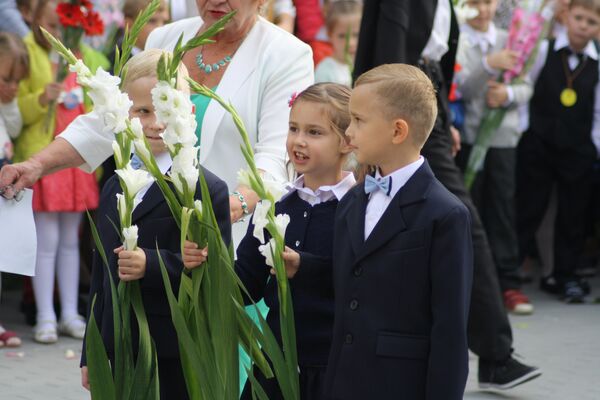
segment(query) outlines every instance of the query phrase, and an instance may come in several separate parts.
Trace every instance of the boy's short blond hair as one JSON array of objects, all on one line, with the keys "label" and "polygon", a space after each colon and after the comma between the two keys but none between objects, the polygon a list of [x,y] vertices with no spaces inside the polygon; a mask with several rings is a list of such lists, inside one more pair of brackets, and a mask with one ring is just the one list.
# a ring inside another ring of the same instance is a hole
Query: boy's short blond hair
[{"label": "boy's short blond hair", "polygon": [[368,71],[359,76],[355,83],[355,87],[363,85],[372,85],[378,101],[382,106],[382,110],[386,118],[395,119],[399,118],[405,120],[409,126],[409,131],[414,144],[421,148],[427,139],[434,125],[438,113],[437,105],[436,92],[430,79],[418,68],[405,64],[385,64]]},{"label": "boy's short blond hair", "polygon": [[[148,49],[137,54],[128,60],[124,67],[126,72],[123,82],[124,89],[127,85],[136,80],[145,77],[152,77],[157,78],[157,66],[160,59],[163,54],[170,55],[171,53],[167,51],[159,49]],[[189,75],[187,69],[183,63],[180,63],[177,73],[177,89],[189,93],[189,85],[186,79]]]},{"label": "boy's short blond hair", "polygon": [[571,0],[570,4],[569,5],[569,9],[573,9],[572,8],[577,6],[590,10],[595,13],[599,15],[600,15],[600,0]]},{"label": "boy's short blond hair", "polygon": [[[125,0],[123,7],[123,15],[128,18],[135,19],[138,15],[144,8],[148,6],[150,0]],[[167,9],[167,4],[165,0],[161,0],[159,7],[157,12],[161,12]]]}]

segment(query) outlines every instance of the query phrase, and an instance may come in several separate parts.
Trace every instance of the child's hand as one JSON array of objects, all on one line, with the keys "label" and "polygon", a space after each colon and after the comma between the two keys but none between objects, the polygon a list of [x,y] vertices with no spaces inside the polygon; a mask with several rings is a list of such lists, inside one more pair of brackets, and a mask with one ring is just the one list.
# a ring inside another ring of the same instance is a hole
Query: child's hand
[{"label": "child's hand", "polygon": [[128,281],[139,280],[145,276],[146,264],[146,257],[145,253],[141,248],[131,251],[124,250],[123,245],[113,251],[119,256],[118,265],[119,278],[124,281]]},{"label": "child's hand", "polygon": [[184,246],[182,257],[185,269],[193,269],[199,266],[206,261],[208,253],[208,246],[202,249],[198,249],[198,245],[194,242],[186,240]]},{"label": "child's hand", "polygon": [[518,54],[516,51],[505,49],[498,52],[490,54],[486,57],[486,61],[491,68],[498,70],[510,70],[514,68],[518,60]]},{"label": "child's hand", "polygon": [[452,156],[455,157],[457,153],[461,150],[461,140],[460,133],[458,129],[451,125],[450,127],[450,131],[452,136],[452,147],[451,152],[452,150]]},{"label": "child's hand", "polygon": [[83,387],[89,391],[90,390],[88,372],[88,368],[87,366],[83,366],[82,368],[81,366],[81,383]]},{"label": "child's hand", "polygon": [[0,102],[5,103],[9,103],[13,101],[17,94],[18,89],[18,85],[8,83],[0,82]]},{"label": "child's hand", "polygon": [[502,83],[494,81],[488,81],[488,90],[486,96],[486,100],[488,107],[493,108],[498,108],[504,106],[508,99],[508,93],[506,85]]},{"label": "child's hand", "polygon": [[[283,257],[287,277],[290,279],[294,277],[298,270],[300,266],[300,257],[299,253],[286,246],[282,255]],[[275,275],[276,273],[275,269],[272,268],[270,271],[271,275]]]},{"label": "child's hand", "polygon": [[58,83],[49,83],[45,88],[44,92],[40,95],[39,100],[40,105],[44,106],[44,107],[48,105],[51,101],[57,100],[62,90],[62,84]]}]

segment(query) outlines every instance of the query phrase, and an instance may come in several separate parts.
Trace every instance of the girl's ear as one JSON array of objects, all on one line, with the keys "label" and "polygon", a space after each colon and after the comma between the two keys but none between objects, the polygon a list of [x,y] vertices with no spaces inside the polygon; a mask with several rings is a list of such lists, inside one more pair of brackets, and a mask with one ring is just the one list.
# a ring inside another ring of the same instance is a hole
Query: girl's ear
[{"label": "girl's ear", "polygon": [[400,144],[406,141],[409,135],[409,127],[407,122],[403,119],[397,119],[393,121],[394,126],[393,127],[394,130],[392,140],[392,144]]},{"label": "girl's ear", "polygon": [[343,136],[345,137],[340,141],[340,148],[339,150],[342,155],[346,155],[351,153],[353,150],[351,146],[350,145],[350,140],[347,136]]}]

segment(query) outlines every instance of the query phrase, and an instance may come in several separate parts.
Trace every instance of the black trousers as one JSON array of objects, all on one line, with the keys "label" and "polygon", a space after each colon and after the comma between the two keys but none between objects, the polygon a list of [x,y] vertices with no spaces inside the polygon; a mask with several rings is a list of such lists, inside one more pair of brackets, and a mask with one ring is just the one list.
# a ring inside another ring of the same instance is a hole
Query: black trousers
[{"label": "black trousers", "polygon": [[447,101],[447,90],[438,63],[420,63],[421,69],[431,78],[437,90],[438,114],[434,127],[422,151],[438,180],[464,203],[470,211],[472,216],[472,236],[474,256],[474,271],[468,327],[468,347],[483,360],[498,361],[508,358],[512,351],[512,331],[503,302],[495,266],[485,232],[479,215],[464,184],[463,176],[456,164],[451,153],[452,142]]},{"label": "black trousers", "polygon": [[[516,148],[489,148],[486,156],[483,168],[477,175],[471,188],[471,196],[480,216],[487,235],[502,291],[513,289],[519,289],[521,285],[519,273],[520,264],[519,255],[519,248],[516,231],[515,212],[516,158]],[[461,150],[456,157],[456,162],[463,172],[466,168],[472,145],[462,144]]]},{"label": "black trousers", "polygon": [[521,258],[525,257],[535,245],[535,233],[541,223],[551,195],[553,185],[556,185],[557,195],[557,212],[554,230],[554,268],[553,275],[559,283],[575,278],[575,268],[582,253],[585,239],[585,233],[592,187],[592,176],[595,148],[590,157],[581,157],[571,154],[572,150],[558,148],[529,130],[523,136],[517,150],[517,229]]}]

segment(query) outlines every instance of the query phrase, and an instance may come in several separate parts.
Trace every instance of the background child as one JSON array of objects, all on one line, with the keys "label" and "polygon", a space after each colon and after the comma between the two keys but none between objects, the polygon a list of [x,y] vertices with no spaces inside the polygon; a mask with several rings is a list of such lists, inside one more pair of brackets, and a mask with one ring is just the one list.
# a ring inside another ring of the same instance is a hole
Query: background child
[{"label": "background child", "polygon": [[502,71],[512,69],[517,59],[517,53],[504,48],[508,37],[507,32],[496,27],[492,21],[497,7],[497,0],[468,0],[467,5],[477,10],[479,14],[462,26],[456,61],[461,65],[461,70],[455,74],[455,79],[465,107],[465,122],[462,131],[462,150],[457,156],[457,162],[462,169],[466,168],[472,147],[476,140],[483,116],[488,108],[506,108],[506,113],[500,126],[494,134],[490,147],[487,152],[482,171],[478,175],[471,190],[474,203],[477,207],[487,234],[497,270],[506,308],[517,314],[529,314],[533,312],[533,307],[527,297],[521,291],[520,266],[516,233],[514,201],[515,189],[516,147],[521,136],[519,106],[527,104],[532,94],[532,86],[529,82],[507,85],[499,82],[498,78]]},{"label": "background child", "polygon": [[589,290],[587,283],[577,278],[575,268],[583,248],[586,218],[590,198],[592,170],[600,150],[600,140],[597,110],[599,93],[598,51],[592,40],[600,33],[600,0],[572,0],[566,18],[566,32],[559,33],[554,39],[541,43],[537,61],[530,73],[536,82],[529,112],[530,123],[519,144],[517,152],[517,184],[516,195],[518,236],[522,258],[528,254],[535,243],[535,234],[544,216],[554,185],[557,193],[557,212],[554,225],[554,268],[551,281],[544,281],[545,289],[559,293],[567,303],[581,303]]},{"label": "background child", "polygon": [[[328,36],[333,49],[333,54],[323,59],[316,68],[315,73],[315,82],[333,82],[342,84],[350,87],[352,83],[352,77],[349,63],[353,65],[358,40],[362,11],[362,3],[357,0],[339,0],[331,2],[327,5],[326,20],[326,24]],[[348,50],[346,53],[346,39],[348,34],[350,34]]]},{"label": "background child", "polygon": [[[342,170],[347,157],[351,151],[344,134],[350,120],[348,111],[349,89],[339,84],[322,83],[311,86],[299,94],[292,106],[286,147],[290,159],[300,177],[288,186],[289,192],[276,205],[276,214],[285,213],[291,217],[285,236],[286,249],[284,256],[293,298],[300,377],[300,390],[302,399],[321,399],[333,322],[332,260],[333,238],[333,221],[338,202],[355,183],[353,173]],[[248,231],[237,250],[236,271],[255,302],[264,298],[269,310],[267,321],[276,336],[280,336],[279,308],[276,279],[270,279],[270,268],[258,250],[259,242],[253,235],[254,226],[250,224]],[[267,380],[257,371],[260,381],[270,400],[282,398],[275,379]],[[189,242],[183,260],[189,268],[199,264],[192,257],[200,252]],[[241,398],[252,399],[249,383]]]},{"label": "background child", "polygon": [[[142,201],[134,211],[132,223],[139,227],[138,248],[134,251],[127,251],[123,249],[121,240],[111,221],[119,221],[116,194],[122,193],[118,178],[113,175],[102,190],[100,207],[97,211],[97,227],[113,276],[125,281],[140,280],[142,296],[151,335],[155,342],[157,351],[161,399],[188,399],[179,353],[176,332],[173,325],[160,269],[157,245],[167,268],[174,291],[178,291],[182,270],[180,250],[180,232],[161,191],[154,182],[137,195]],[[165,173],[171,168],[172,160],[160,136],[165,127],[156,121],[151,91],[157,83],[156,68],[163,51],[154,49],[137,54],[126,63],[128,69],[123,86],[133,103],[130,113],[131,118],[140,118],[144,132],[161,172]],[[97,295],[96,307],[94,313],[110,358],[114,358],[114,340],[112,303],[109,279],[101,259],[96,252],[90,291],[90,299]],[[228,190],[226,184],[207,170],[204,170],[218,224],[225,242],[229,243],[231,239],[231,228],[229,216]],[[187,69],[181,63],[178,73],[180,88],[186,88]],[[85,346],[84,342],[82,360],[82,383],[88,387]],[[196,191],[196,198],[201,199],[199,186]]]},{"label": "background child", "polygon": [[352,399],[462,399],[468,373],[467,324],[473,267],[469,212],[462,202],[448,191],[435,177],[420,152],[432,129],[437,115],[436,94],[430,79],[416,67],[400,64],[386,64],[366,72],[357,79],[350,101],[351,123],[347,131],[358,162],[379,167],[375,176],[367,176],[365,183],[354,187],[339,203],[335,220],[333,261],[335,300],[335,321],[327,374],[326,398]]},{"label": "background child", "polygon": [[[34,329],[34,340],[43,343],[57,342],[57,319],[53,304],[55,275],[57,276],[60,293],[61,312],[60,331],[75,338],[83,338],[85,331],[85,321],[77,312],[79,277],[79,226],[83,211],[95,209],[98,203],[98,190],[95,175],[85,173],[78,169],[68,169],[44,177],[34,185],[33,209],[38,240],[36,274],[32,279],[37,309],[37,324]],[[30,59],[29,77],[20,82],[18,96],[19,108],[23,118],[23,131],[15,141],[15,161],[23,161],[44,148],[77,116],[86,112],[82,88],[76,83],[76,73],[70,73],[62,83],[55,83],[56,64],[52,62],[49,54],[50,46],[42,35],[40,26],[60,38],[60,24],[55,10],[57,5],[56,1],[40,0],[34,13],[34,24],[31,32],[24,39]],[[100,66],[108,68],[105,57],[81,43],[80,49],[74,49],[93,71]],[[56,101],[56,111],[52,120],[48,119],[49,105]]]},{"label": "background child", "polygon": [[[28,69],[28,59],[27,50],[21,40],[17,35],[6,32],[0,32],[0,167],[5,164],[11,162],[13,151],[11,138],[16,138],[21,132],[22,122],[16,99],[17,92],[19,81],[26,76]],[[18,347],[21,343],[21,339],[12,331],[7,331],[0,323],[0,348],[5,346],[10,347]],[[0,290],[1,288],[1,276],[0,278]]]}]

